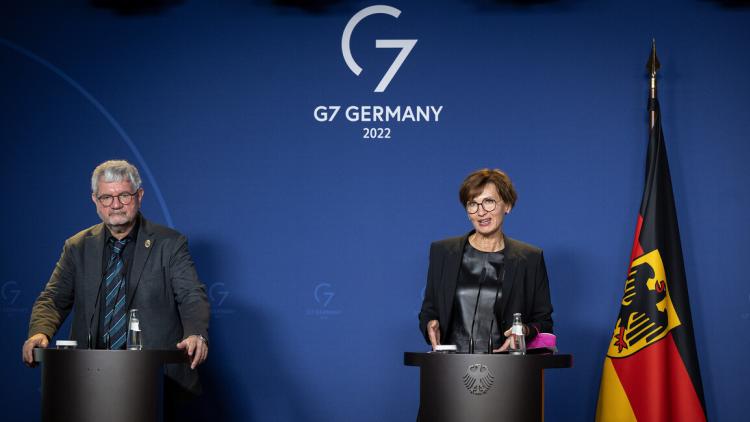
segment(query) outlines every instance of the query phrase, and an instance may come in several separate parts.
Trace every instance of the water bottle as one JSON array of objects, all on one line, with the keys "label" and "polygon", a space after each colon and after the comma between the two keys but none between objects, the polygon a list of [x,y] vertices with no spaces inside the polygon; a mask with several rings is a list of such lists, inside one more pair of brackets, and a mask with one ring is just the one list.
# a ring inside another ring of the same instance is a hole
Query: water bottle
[{"label": "water bottle", "polygon": [[513,313],[514,320],[511,329],[511,344],[509,350],[511,355],[526,355],[526,349],[525,338],[523,330],[523,324],[521,320],[521,313]]},{"label": "water bottle", "polygon": [[127,350],[142,350],[143,347],[142,342],[142,335],[139,324],[139,318],[137,309],[133,309],[129,311],[129,319],[127,339]]}]

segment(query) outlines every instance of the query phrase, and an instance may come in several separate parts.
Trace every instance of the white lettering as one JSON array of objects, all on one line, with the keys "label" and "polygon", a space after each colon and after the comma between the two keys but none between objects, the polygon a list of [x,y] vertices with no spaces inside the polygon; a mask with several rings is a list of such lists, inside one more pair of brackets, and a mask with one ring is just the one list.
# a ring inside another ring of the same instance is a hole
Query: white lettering
[{"label": "white lettering", "polygon": [[370,114],[371,106],[361,106],[360,109],[360,121],[365,122],[369,122],[371,121]]},{"label": "white lettering", "polygon": [[[333,121],[341,106],[319,106],[314,109],[314,116],[317,121],[322,122],[326,121],[331,122]],[[332,110],[332,113],[329,114],[329,110]]]},{"label": "white lettering", "polygon": [[347,120],[352,121],[350,122],[355,122],[359,121],[358,107],[356,106],[348,106],[346,110],[346,114]]},{"label": "white lettering", "polygon": [[395,106],[397,107],[393,108],[386,106],[386,116],[385,121],[396,120],[396,121],[400,121],[400,106]]},{"label": "white lettering", "polygon": [[[444,106],[434,106],[430,105],[420,106],[392,106],[370,105],[350,105],[345,108],[345,116],[348,121],[355,122],[438,122]],[[319,122],[332,122],[342,108],[342,106],[320,106],[315,107],[313,114],[315,119]]]},{"label": "white lettering", "polygon": [[381,106],[373,106],[373,121],[383,121],[383,116],[382,118],[383,111],[383,107]]},{"label": "white lettering", "polygon": [[437,108],[437,110],[434,106],[430,106],[430,108],[432,111],[435,117],[434,121],[437,122],[439,121],[439,116],[443,108],[443,106],[442,105]]},{"label": "white lettering", "polygon": [[411,120],[413,122],[415,119],[413,111],[411,107],[412,106],[407,106],[404,108],[404,112],[401,117],[401,121]]}]

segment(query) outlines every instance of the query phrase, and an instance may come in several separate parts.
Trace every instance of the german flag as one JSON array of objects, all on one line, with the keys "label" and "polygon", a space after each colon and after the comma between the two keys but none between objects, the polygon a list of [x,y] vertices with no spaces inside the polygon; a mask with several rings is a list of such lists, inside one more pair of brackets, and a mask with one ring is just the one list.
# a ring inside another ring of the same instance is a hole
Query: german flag
[{"label": "german flag", "polygon": [[596,414],[596,421],[624,421],[653,422],[676,421],[685,422],[706,420],[704,397],[696,350],[677,218],[658,101],[650,98],[649,110],[654,116],[648,147],[645,185],[637,223],[629,268],[618,318],[613,331],[604,365]]}]

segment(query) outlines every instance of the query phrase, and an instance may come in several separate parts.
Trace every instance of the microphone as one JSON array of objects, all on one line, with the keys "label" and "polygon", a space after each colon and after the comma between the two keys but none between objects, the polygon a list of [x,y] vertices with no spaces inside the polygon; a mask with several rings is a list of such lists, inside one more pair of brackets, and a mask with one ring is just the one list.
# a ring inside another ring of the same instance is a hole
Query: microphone
[{"label": "microphone", "polygon": [[484,280],[486,275],[486,268],[483,268],[482,273],[479,279],[479,286],[472,321],[469,346],[469,354],[474,354],[474,328],[476,320],[476,316],[478,308],[482,286]]},{"label": "microphone", "polygon": [[494,326],[495,318],[492,318],[488,337],[488,354],[492,354],[493,348],[493,344],[492,331]]},{"label": "microphone", "polygon": [[[492,310],[493,314],[497,302],[500,290],[504,281],[505,273],[504,263],[503,268],[501,273],[500,282],[498,285],[493,303]],[[488,354],[492,354],[493,348],[493,342],[492,331],[494,324],[496,318],[491,318],[491,324],[489,333],[488,350]]]},{"label": "microphone", "polygon": [[93,310],[88,327],[88,349],[93,349],[96,347],[93,343],[92,332],[92,328],[94,316],[100,314],[97,311],[103,283],[103,277],[99,284]]},{"label": "microphone", "polygon": [[[111,339],[110,332],[112,328],[113,319],[112,316],[109,320],[108,324],[106,324],[104,337],[105,349],[107,350],[111,350]],[[121,291],[124,287],[125,283],[122,283],[118,288],[115,295],[115,298],[119,297]]]},{"label": "microphone", "polygon": [[95,349],[95,343],[93,342],[92,329],[93,322],[94,316],[100,314],[97,311],[100,299],[102,287],[104,283],[104,277],[106,273],[107,269],[103,267],[103,270],[97,292],[96,299],[94,305],[93,311],[88,327],[88,349]]}]

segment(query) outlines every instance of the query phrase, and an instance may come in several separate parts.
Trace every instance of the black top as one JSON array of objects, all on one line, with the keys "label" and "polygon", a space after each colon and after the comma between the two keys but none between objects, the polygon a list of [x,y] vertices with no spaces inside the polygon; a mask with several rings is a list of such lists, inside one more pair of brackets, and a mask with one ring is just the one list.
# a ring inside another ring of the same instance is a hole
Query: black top
[{"label": "black top", "polygon": [[[538,247],[504,236],[503,262],[502,295],[495,308],[495,315],[500,323],[499,328],[507,330],[512,324],[514,313],[521,313],[523,323],[529,328],[528,343],[539,332],[553,333],[552,307],[549,284],[543,251]],[[440,240],[432,243],[430,247],[428,271],[423,303],[418,317],[420,330],[427,345],[430,341],[427,326],[431,320],[439,320],[441,340],[447,339],[454,310],[455,297],[464,253],[469,238],[475,231],[471,231],[462,236]]]},{"label": "black top", "polygon": [[483,252],[476,249],[467,242],[463,252],[462,263],[455,292],[452,316],[445,344],[456,344],[458,353],[468,353],[472,350],[470,344],[473,330],[474,348],[473,353],[486,353],[493,348],[499,347],[503,340],[501,328],[498,324],[494,310],[502,296],[502,284],[504,276],[504,252]]}]

